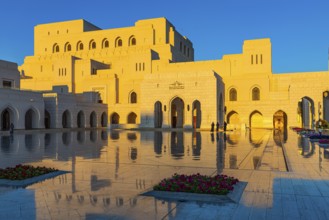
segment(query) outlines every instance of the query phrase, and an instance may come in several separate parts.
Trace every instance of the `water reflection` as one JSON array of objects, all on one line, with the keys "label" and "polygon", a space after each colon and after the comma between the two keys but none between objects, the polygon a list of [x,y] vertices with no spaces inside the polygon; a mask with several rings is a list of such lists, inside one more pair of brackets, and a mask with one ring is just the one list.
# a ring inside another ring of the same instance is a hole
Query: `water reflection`
[{"label": "water reflection", "polygon": [[156,155],[156,157],[160,157],[162,156],[162,152],[163,138],[162,132],[156,131],[154,134],[154,151]]},{"label": "water reflection", "polygon": [[184,137],[183,132],[171,132],[171,143],[170,141],[171,154],[174,159],[181,159],[184,155]]},{"label": "water reflection", "polygon": [[[41,161],[45,158],[52,158],[56,160],[67,161],[76,156],[86,158],[100,158],[100,150],[105,146],[107,146],[107,141],[105,141],[101,138],[101,131],[95,130],[89,131],[70,132],[56,133],[39,133],[19,134],[15,134],[12,136],[1,136],[0,142],[1,146],[0,163],[1,168],[10,166],[14,166],[21,163],[29,163],[35,161]],[[87,140],[86,141],[85,137],[86,133],[92,138]],[[107,132],[102,134],[107,136]]]}]

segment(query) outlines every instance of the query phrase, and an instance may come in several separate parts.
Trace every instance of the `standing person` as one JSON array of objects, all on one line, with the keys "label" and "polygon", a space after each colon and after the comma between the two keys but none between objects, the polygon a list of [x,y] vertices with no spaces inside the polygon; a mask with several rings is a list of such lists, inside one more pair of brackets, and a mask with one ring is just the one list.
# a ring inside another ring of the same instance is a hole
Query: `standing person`
[{"label": "standing person", "polygon": [[214,124],[215,126],[214,122],[212,122],[211,127],[211,132],[214,132]]},{"label": "standing person", "polygon": [[227,124],[224,120],[224,131],[226,131],[227,125]]},{"label": "standing person", "polygon": [[218,132],[219,128],[219,122],[217,122],[216,125],[216,132]]}]

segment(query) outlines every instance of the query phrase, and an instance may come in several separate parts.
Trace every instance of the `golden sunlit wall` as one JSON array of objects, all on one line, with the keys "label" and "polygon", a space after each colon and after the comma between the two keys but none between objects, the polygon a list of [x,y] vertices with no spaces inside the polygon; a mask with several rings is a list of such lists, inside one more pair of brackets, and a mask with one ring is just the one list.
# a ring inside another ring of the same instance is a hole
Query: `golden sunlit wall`
[{"label": "golden sunlit wall", "polygon": [[[284,115],[282,119],[285,126],[298,126],[302,123],[297,111],[299,100],[306,96],[317,113],[317,103],[324,101],[322,95],[324,91],[328,90],[328,72],[317,72],[286,74],[272,74],[271,39],[246,40],[243,44],[242,53],[238,54],[224,55],[220,60],[194,61],[194,51],[192,42],[176,31],[175,27],[164,17],[137,21],[134,26],[121,28],[103,30],[84,20],[77,20],[38,25],[35,27],[34,40],[34,55],[26,57],[23,65],[19,67],[21,73],[25,75],[20,82],[23,89],[50,90],[53,85],[67,85],[70,92],[79,93],[86,91],[99,91],[103,102],[108,104],[108,122],[113,126],[137,127],[142,126],[153,127],[156,120],[162,120],[161,127],[173,127],[176,104],[181,106],[178,112],[182,113],[179,125],[183,122],[183,127],[192,127],[196,125],[192,115],[195,100],[204,100],[196,105],[200,110],[200,128],[210,128],[210,123],[214,121],[223,124],[225,119],[229,124],[229,129],[244,129],[248,127],[266,127],[271,128],[280,121],[274,123],[274,115]],[[161,102],[161,118],[155,119],[155,101]],[[175,97],[179,97],[183,104],[172,102]],[[314,113],[311,120],[317,120],[318,116]]]}]

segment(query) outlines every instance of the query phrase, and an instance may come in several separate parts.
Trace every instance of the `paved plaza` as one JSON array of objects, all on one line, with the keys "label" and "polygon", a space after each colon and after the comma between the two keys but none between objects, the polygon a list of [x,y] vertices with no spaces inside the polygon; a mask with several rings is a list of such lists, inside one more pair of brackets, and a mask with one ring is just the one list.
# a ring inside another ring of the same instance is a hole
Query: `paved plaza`
[{"label": "paved plaza", "polygon": [[[23,188],[0,187],[0,219],[173,219],[329,219],[329,151],[309,142],[292,131],[280,136],[270,130],[237,131],[224,133],[197,132],[122,131],[90,130],[89,131],[57,132],[44,133],[43,131],[17,132],[12,137],[2,134],[0,144],[0,167],[14,166],[19,163],[51,167],[70,172]],[[149,190],[160,180],[175,173],[188,174],[197,173],[212,175],[221,173],[236,177],[247,184],[238,202],[215,203],[162,200],[140,194]]]}]

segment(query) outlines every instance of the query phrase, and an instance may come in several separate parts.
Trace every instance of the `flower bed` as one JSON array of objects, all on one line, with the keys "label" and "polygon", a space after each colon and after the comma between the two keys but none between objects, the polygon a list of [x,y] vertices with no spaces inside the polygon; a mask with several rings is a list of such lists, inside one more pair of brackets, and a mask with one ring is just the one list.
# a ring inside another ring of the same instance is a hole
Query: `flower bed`
[{"label": "flower bed", "polygon": [[170,178],[164,179],[158,184],[153,187],[153,189],[159,191],[182,192],[208,194],[225,195],[234,189],[233,185],[239,182],[239,180],[235,178],[224,175],[218,175],[211,177],[212,176],[200,175],[199,173],[191,175],[181,175],[176,173]]},{"label": "flower bed", "polygon": [[17,180],[23,180],[34,177],[46,174],[57,171],[59,170],[53,168],[39,167],[35,167],[28,165],[23,165],[19,164],[12,168],[8,167],[9,168],[1,169],[0,167],[0,179]]}]

